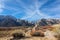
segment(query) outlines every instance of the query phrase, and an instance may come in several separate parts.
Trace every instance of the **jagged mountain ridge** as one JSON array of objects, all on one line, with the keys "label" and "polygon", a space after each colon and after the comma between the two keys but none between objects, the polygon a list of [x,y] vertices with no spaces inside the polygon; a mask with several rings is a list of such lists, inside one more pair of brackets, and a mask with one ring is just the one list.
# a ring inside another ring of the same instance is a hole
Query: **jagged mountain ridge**
[{"label": "jagged mountain ridge", "polygon": [[41,26],[50,25],[59,24],[60,23],[60,19],[44,19],[44,18],[40,20],[39,19],[38,24]]},{"label": "jagged mountain ridge", "polygon": [[9,15],[6,16],[0,15],[0,27],[10,27],[23,26],[33,26],[37,24],[40,26],[44,26],[48,25],[59,24],[60,23],[60,19],[45,19],[43,18],[38,21],[32,22],[34,21],[28,22],[30,21],[18,19],[13,16]]}]

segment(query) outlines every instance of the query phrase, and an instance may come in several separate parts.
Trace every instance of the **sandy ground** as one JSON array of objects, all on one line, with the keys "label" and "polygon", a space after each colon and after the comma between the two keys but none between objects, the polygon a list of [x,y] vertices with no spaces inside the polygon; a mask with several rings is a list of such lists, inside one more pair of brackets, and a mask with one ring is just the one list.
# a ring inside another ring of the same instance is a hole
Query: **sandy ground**
[{"label": "sandy ground", "polygon": [[0,40],[9,40],[14,37],[0,37]]},{"label": "sandy ground", "polygon": [[[43,38],[39,37],[30,37],[32,38],[28,38],[18,39],[12,39],[15,40],[43,40]],[[1,40],[10,40],[10,37],[3,37],[1,38],[0,39]]]},{"label": "sandy ground", "polygon": [[[14,40],[49,40],[47,38],[43,37],[30,37],[32,38],[28,38],[16,39],[12,39]],[[0,40],[9,40],[13,38],[11,37],[1,37]],[[56,38],[56,40],[57,40],[57,39]]]}]

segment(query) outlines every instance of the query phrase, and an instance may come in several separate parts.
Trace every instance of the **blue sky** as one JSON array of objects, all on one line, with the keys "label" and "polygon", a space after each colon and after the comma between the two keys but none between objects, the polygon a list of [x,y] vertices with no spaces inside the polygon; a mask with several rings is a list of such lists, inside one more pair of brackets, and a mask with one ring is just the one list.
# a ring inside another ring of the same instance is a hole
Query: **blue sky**
[{"label": "blue sky", "polygon": [[12,15],[16,17],[17,18],[28,20],[37,20],[43,18],[60,18],[60,0],[0,0],[0,15]]}]

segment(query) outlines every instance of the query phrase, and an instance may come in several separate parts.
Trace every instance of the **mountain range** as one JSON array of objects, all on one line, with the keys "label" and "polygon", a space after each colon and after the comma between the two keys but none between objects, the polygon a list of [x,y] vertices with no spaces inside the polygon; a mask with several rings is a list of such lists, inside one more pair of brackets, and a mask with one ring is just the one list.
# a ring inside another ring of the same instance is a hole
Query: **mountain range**
[{"label": "mountain range", "polygon": [[17,19],[16,17],[9,15],[3,16],[5,15],[0,15],[0,27],[10,27],[23,26],[35,26],[37,23],[39,26],[43,26],[50,25],[59,24],[60,23],[60,19],[45,19],[43,18],[39,20],[35,21],[30,21],[32,22],[25,20]]}]

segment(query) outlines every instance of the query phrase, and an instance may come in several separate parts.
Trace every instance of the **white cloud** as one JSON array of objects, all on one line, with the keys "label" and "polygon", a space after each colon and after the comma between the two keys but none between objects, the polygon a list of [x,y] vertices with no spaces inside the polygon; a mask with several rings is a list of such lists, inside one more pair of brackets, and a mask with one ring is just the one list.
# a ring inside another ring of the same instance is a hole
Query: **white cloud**
[{"label": "white cloud", "polygon": [[0,14],[3,10],[4,6],[4,0],[0,0]]},{"label": "white cloud", "polygon": [[0,13],[3,11],[2,6],[0,3]]}]

